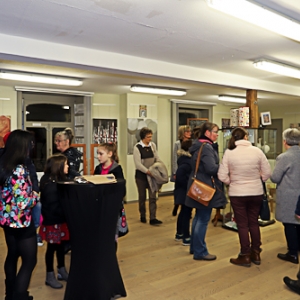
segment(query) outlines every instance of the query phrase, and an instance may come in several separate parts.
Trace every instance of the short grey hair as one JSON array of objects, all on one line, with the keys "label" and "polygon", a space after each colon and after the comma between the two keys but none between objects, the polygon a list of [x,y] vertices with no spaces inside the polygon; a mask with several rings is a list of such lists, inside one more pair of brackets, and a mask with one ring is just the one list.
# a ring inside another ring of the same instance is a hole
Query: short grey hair
[{"label": "short grey hair", "polygon": [[285,140],[287,144],[288,145],[290,146],[299,145],[300,141],[300,131],[296,128],[289,128],[285,130],[284,129],[282,136],[284,141]]}]

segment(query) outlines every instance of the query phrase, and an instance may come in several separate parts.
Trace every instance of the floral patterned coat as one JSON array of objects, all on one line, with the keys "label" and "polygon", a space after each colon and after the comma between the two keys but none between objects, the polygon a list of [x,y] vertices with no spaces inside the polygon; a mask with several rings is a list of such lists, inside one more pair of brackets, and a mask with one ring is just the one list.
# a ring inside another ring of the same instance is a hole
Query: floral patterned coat
[{"label": "floral patterned coat", "polygon": [[36,192],[32,191],[32,185],[29,174],[28,170],[21,165],[18,165],[13,171],[11,176],[7,179],[4,185],[0,187],[0,226],[8,226],[14,228],[18,228],[29,227],[31,220],[31,209],[35,206],[37,201],[39,201],[39,196]]}]

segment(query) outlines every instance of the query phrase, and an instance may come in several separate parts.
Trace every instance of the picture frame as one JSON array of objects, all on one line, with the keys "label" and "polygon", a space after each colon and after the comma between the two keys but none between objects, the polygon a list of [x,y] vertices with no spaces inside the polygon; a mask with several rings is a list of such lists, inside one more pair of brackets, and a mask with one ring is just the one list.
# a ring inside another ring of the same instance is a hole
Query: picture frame
[{"label": "picture frame", "polygon": [[195,127],[200,126],[204,123],[208,121],[208,118],[187,118],[187,125],[189,125],[191,127],[192,131]]},{"label": "picture frame", "polygon": [[264,125],[270,125],[272,124],[271,120],[271,116],[270,112],[263,112],[259,115],[261,115],[261,124]]},{"label": "picture frame", "polygon": [[222,125],[222,129],[226,129],[231,127],[230,124],[230,118],[223,118],[221,119]]}]

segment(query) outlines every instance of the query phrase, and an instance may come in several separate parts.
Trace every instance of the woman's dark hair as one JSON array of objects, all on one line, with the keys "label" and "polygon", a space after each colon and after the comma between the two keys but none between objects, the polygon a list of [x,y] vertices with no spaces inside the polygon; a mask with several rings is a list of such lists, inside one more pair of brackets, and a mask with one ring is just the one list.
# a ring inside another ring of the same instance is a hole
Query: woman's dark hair
[{"label": "woman's dark hair", "polygon": [[207,130],[210,131],[211,131],[216,127],[217,127],[219,131],[219,126],[217,124],[209,122],[206,122],[199,126],[196,126],[193,130],[193,136],[195,139],[199,139],[202,136],[204,136]]},{"label": "woman's dark hair", "polygon": [[243,138],[248,135],[248,131],[241,127],[238,127],[234,129],[231,134],[231,137],[228,143],[228,149],[232,150],[236,148],[235,142],[239,140],[245,139]]},{"label": "woman's dark hair", "polygon": [[193,142],[192,139],[188,139],[190,140],[183,141],[181,144],[181,149],[185,150],[183,151],[188,151],[190,147],[191,147]]},{"label": "woman's dark hair", "polygon": [[3,185],[8,177],[12,175],[12,171],[16,168],[17,165],[25,165],[25,161],[29,156],[32,149],[33,141],[33,137],[31,133],[27,131],[18,129],[11,132],[7,139],[3,153],[0,158],[0,185]]},{"label": "woman's dark hair", "polygon": [[103,143],[98,146],[98,150],[99,148],[103,148],[108,152],[112,151],[112,155],[111,159],[117,162],[118,164],[119,162],[119,158],[117,152],[117,145],[114,143]]},{"label": "woman's dark hair", "polygon": [[55,154],[47,159],[44,171],[45,175],[48,175],[50,180],[59,181],[66,180],[67,176],[64,172],[65,164],[67,161],[67,157],[62,154]]},{"label": "woman's dark hair", "polygon": [[152,130],[146,127],[143,127],[140,131],[140,136],[141,140],[145,139],[146,135],[151,134],[153,134]]}]

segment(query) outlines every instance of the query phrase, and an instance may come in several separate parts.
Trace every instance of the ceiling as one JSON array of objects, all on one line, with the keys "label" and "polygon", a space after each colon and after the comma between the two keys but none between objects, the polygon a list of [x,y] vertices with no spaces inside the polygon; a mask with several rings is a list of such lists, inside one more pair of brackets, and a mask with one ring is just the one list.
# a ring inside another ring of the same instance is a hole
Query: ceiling
[{"label": "ceiling", "polygon": [[[199,101],[218,102],[217,95],[222,94],[240,96],[246,96],[246,89],[258,89],[259,105],[289,105],[300,101],[300,93],[299,80],[273,74],[256,69],[251,65],[256,59],[265,58],[300,67],[300,43],[223,14],[208,7],[205,0],[47,0],[0,0],[0,69],[13,70],[78,77],[83,79],[83,86],[69,89],[92,92],[120,94],[127,93],[131,84],[143,84],[187,89],[187,96],[175,98]],[[256,0],[261,4],[266,6],[300,22],[300,2],[293,0]],[[68,87],[54,86],[10,81],[1,79],[0,86],[31,86],[68,89]]]}]

